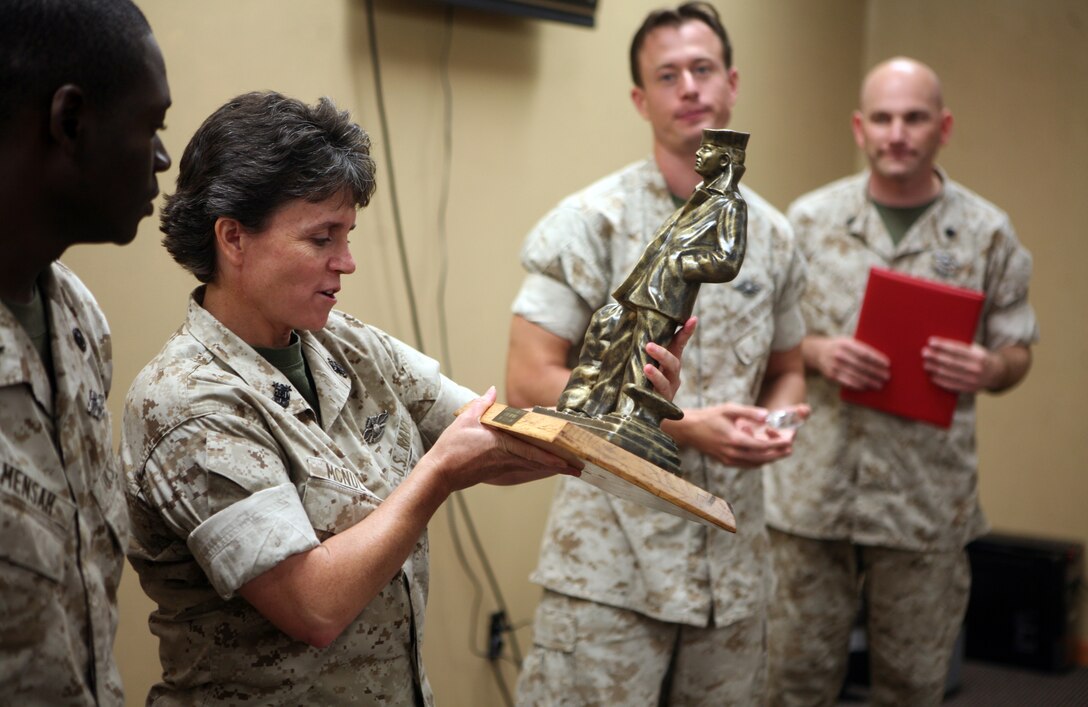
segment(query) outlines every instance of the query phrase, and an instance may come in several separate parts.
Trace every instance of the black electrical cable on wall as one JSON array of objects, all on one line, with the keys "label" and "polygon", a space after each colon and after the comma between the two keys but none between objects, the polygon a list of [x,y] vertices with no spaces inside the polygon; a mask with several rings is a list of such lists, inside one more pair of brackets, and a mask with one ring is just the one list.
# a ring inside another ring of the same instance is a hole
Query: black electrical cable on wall
[{"label": "black electrical cable on wall", "polygon": [[[446,218],[452,159],[452,92],[449,70],[453,22],[453,5],[447,5],[444,24],[445,34],[441,57],[444,114],[444,156],[438,218],[439,258],[438,316],[443,371],[452,378],[445,307],[448,261]],[[417,350],[425,352],[414,290],[409,267],[397,195],[390,134],[386,115],[374,12],[374,0],[365,0],[370,48],[382,139],[385,147],[395,234]],[[446,506],[451,537],[458,561],[473,587],[472,609],[470,619],[469,647],[472,654],[487,660],[487,652],[475,648],[483,593],[482,584],[468,561],[456,522],[456,514],[459,510],[467,529],[473,548],[479,559],[498,610],[506,617],[510,617],[507,606],[489,560],[477,533],[467,504],[461,492],[455,492],[453,503]],[[494,679],[506,705],[512,707],[513,698],[496,661],[491,661]],[[509,636],[514,665],[520,670],[522,657],[513,626],[506,626],[505,631]]]},{"label": "black electrical cable on wall", "polygon": [[385,161],[389,177],[389,186],[395,233],[401,267],[405,285],[416,348],[422,352],[424,348],[422,335],[405,245],[397,193],[391,142],[385,108],[375,23],[373,0],[365,0],[367,19],[369,43],[381,131],[386,153]]},{"label": "black electrical cable on wall", "polygon": [[449,72],[451,51],[454,7],[450,4],[446,6],[444,18],[444,35],[440,61],[443,104],[443,157],[442,178],[439,202],[437,228],[439,252],[439,277],[436,306],[439,315],[438,320],[440,344],[443,366],[449,376],[453,376],[445,304],[446,290],[448,278],[448,258],[447,215],[452,167],[452,85]]}]

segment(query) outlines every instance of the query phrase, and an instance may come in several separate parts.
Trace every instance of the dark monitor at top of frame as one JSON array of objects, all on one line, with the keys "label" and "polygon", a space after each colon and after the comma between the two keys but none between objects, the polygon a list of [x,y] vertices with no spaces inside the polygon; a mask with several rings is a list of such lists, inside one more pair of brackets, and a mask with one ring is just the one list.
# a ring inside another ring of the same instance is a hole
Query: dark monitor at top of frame
[{"label": "dark monitor at top of frame", "polygon": [[598,0],[440,0],[448,4],[477,9],[538,18],[593,27]]}]

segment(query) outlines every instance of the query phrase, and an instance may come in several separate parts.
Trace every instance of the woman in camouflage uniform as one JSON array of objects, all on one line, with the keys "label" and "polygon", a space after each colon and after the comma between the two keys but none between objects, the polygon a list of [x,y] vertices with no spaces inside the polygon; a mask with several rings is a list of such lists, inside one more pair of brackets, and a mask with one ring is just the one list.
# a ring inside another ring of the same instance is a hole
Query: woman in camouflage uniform
[{"label": "woman in camouflage uniform", "polygon": [[134,534],[130,555],[146,592],[159,604],[149,623],[159,639],[164,680],[153,687],[149,701],[157,704],[242,703],[430,705],[433,699],[420,659],[420,636],[428,580],[426,523],[449,494],[480,482],[513,483],[574,470],[557,458],[478,424],[480,415],[495,398],[493,390],[480,398],[440,374],[438,364],[392,337],[334,309],[341,278],[356,269],[347,245],[358,207],[367,205],[374,186],[368,135],[325,99],[312,107],[274,93],[251,93],[228,102],[202,125],[183,154],[177,192],[168,198],[161,222],[171,256],[204,283],[190,297],[186,321],[138,376],[126,400],[122,454]]}]

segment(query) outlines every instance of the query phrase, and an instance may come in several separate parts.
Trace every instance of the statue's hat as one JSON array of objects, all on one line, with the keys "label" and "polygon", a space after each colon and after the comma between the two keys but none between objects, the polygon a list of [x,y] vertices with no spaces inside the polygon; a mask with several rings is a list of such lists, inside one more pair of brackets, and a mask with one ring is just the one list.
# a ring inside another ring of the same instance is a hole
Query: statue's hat
[{"label": "statue's hat", "polygon": [[711,145],[722,148],[728,148],[745,150],[750,134],[726,129],[718,129],[704,128],[702,135],[702,143]]}]

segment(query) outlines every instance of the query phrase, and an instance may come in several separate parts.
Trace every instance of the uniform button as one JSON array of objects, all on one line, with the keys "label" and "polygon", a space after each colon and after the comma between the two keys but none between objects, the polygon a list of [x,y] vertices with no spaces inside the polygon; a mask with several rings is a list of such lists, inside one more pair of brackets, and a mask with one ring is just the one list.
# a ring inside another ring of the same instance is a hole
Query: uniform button
[{"label": "uniform button", "polygon": [[81,330],[77,327],[72,330],[73,339],[78,347],[82,352],[86,352],[87,344],[84,335]]}]

